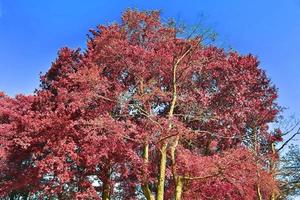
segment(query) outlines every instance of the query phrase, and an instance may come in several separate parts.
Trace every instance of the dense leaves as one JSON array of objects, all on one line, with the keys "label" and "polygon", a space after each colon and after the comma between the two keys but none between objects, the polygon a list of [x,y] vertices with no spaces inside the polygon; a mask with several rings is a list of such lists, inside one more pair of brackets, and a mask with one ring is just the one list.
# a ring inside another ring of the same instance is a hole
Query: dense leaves
[{"label": "dense leaves", "polygon": [[203,45],[201,36],[194,36],[186,39],[178,36],[177,29],[170,25],[161,23],[159,11],[141,12],[129,10],[123,14],[122,23],[105,26],[98,26],[96,30],[92,30],[85,51],[63,48],[47,73],[41,77],[41,86],[33,96],[19,96],[12,98],[0,94],[0,196],[24,195],[31,198],[86,199],[167,199],[254,199],[261,195],[265,200],[277,190],[276,183],[266,168],[265,158],[269,155],[271,143],[280,139],[279,132],[273,133],[268,132],[268,124],[276,118],[278,107],[275,102],[277,96],[276,91],[253,55],[242,56],[235,52],[228,52],[216,47]]}]

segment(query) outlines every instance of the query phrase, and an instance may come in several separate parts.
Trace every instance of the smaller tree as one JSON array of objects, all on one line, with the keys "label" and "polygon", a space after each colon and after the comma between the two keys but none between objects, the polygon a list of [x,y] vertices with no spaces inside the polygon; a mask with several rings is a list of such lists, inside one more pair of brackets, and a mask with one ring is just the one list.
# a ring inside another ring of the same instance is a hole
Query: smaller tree
[{"label": "smaller tree", "polygon": [[279,175],[281,183],[281,190],[282,192],[281,199],[288,199],[293,196],[300,195],[300,150],[298,145],[297,145],[291,144],[293,145],[290,145],[288,150],[286,154],[281,159]]},{"label": "smaller tree", "polygon": [[[291,144],[293,141],[300,133],[299,121],[295,117],[291,117],[287,119],[279,120],[277,123],[278,126],[274,128],[272,137],[269,138],[269,143],[266,147],[268,154],[269,154],[267,162],[269,167],[269,171],[276,180],[277,178],[280,194],[272,193],[271,200],[280,199],[288,199],[292,196],[297,194],[297,190],[299,190],[299,183],[297,187],[297,176],[294,175],[298,173],[300,169],[299,167],[300,159],[299,149],[297,145]],[[289,147],[289,150],[285,151],[286,147]],[[298,175],[298,184],[300,179],[299,178],[300,176]],[[297,153],[298,155],[298,161],[297,158]],[[297,161],[298,163],[298,168],[297,165]]]}]

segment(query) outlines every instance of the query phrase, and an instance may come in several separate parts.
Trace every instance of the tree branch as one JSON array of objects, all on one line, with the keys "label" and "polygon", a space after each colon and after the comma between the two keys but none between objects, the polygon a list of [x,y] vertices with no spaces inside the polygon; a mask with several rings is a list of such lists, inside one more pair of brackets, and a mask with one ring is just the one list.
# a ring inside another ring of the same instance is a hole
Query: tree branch
[{"label": "tree branch", "polygon": [[277,149],[277,152],[281,151],[294,137],[300,134],[300,128],[298,128],[297,132],[293,134],[290,138],[283,143],[281,147]]}]

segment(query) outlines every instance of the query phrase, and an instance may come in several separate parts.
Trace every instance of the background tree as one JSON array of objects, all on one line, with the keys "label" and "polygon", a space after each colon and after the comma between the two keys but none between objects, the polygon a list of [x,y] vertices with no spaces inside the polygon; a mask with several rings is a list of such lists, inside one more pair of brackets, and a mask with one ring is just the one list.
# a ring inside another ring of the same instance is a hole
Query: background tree
[{"label": "background tree", "polygon": [[281,182],[281,189],[282,193],[281,198],[291,198],[296,195],[300,195],[300,151],[299,146],[295,145],[290,145],[288,150],[281,160],[281,163],[279,175]]},{"label": "background tree", "polygon": [[289,199],[295,196],[299,195],[299,179],[298,175],[299,173],[299,164],[297,159],[299,158],[299,147],[292,142],[298,139],[297,137],[300,133],[299,122],[295,117],[292,117],[287,120],[284,120],[279,123],[279,125],[283,131],[282,135],[285,139],[279,145],[274,146],[273,150],[276,154],[275,162],[273,162],[273,169],[274,173],[273,173],[278,180],[281,193],[278,197],[280,199]]}]

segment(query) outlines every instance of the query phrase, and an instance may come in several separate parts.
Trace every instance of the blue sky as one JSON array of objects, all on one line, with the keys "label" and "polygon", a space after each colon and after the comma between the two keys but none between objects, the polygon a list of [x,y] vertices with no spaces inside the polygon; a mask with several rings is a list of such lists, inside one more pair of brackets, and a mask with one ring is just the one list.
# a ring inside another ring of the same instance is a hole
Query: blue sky
[{"label": "blue sky", "polygon": [[254,0],[250,1],[242,0],[206,0],[183,0],[179,1],[173,0],[126,1],[122,0],[87,0],[83,1],[71,0],[53,0],[49,1],[31,0],[0,0],[0,89],[11,95],[19,93],[31,93],[39,84],[39,73],[47,70],[56,56],[58,49],[66,45],[73,48],[80,47],[84,48],[87,33],[89,28],[93,28],[98,24],[107,24],[114,21],[119,21],[121,13],[125,8],[152,9],[160,9],[165,19],[170,17],[184,21],[189,24],[194,24],[204,17],[205,23],[216,31],[219,35],[219,42],[225,47],[229,45],[241,53],[251,53],[258,56],[261,62],[261,66],[266,70],[269,76],[279,89],[279,104],[289,108],[287,114],[294,113],[299,116],[300,112],[300,105],[299,101],[300,91],[300,0]]}]

